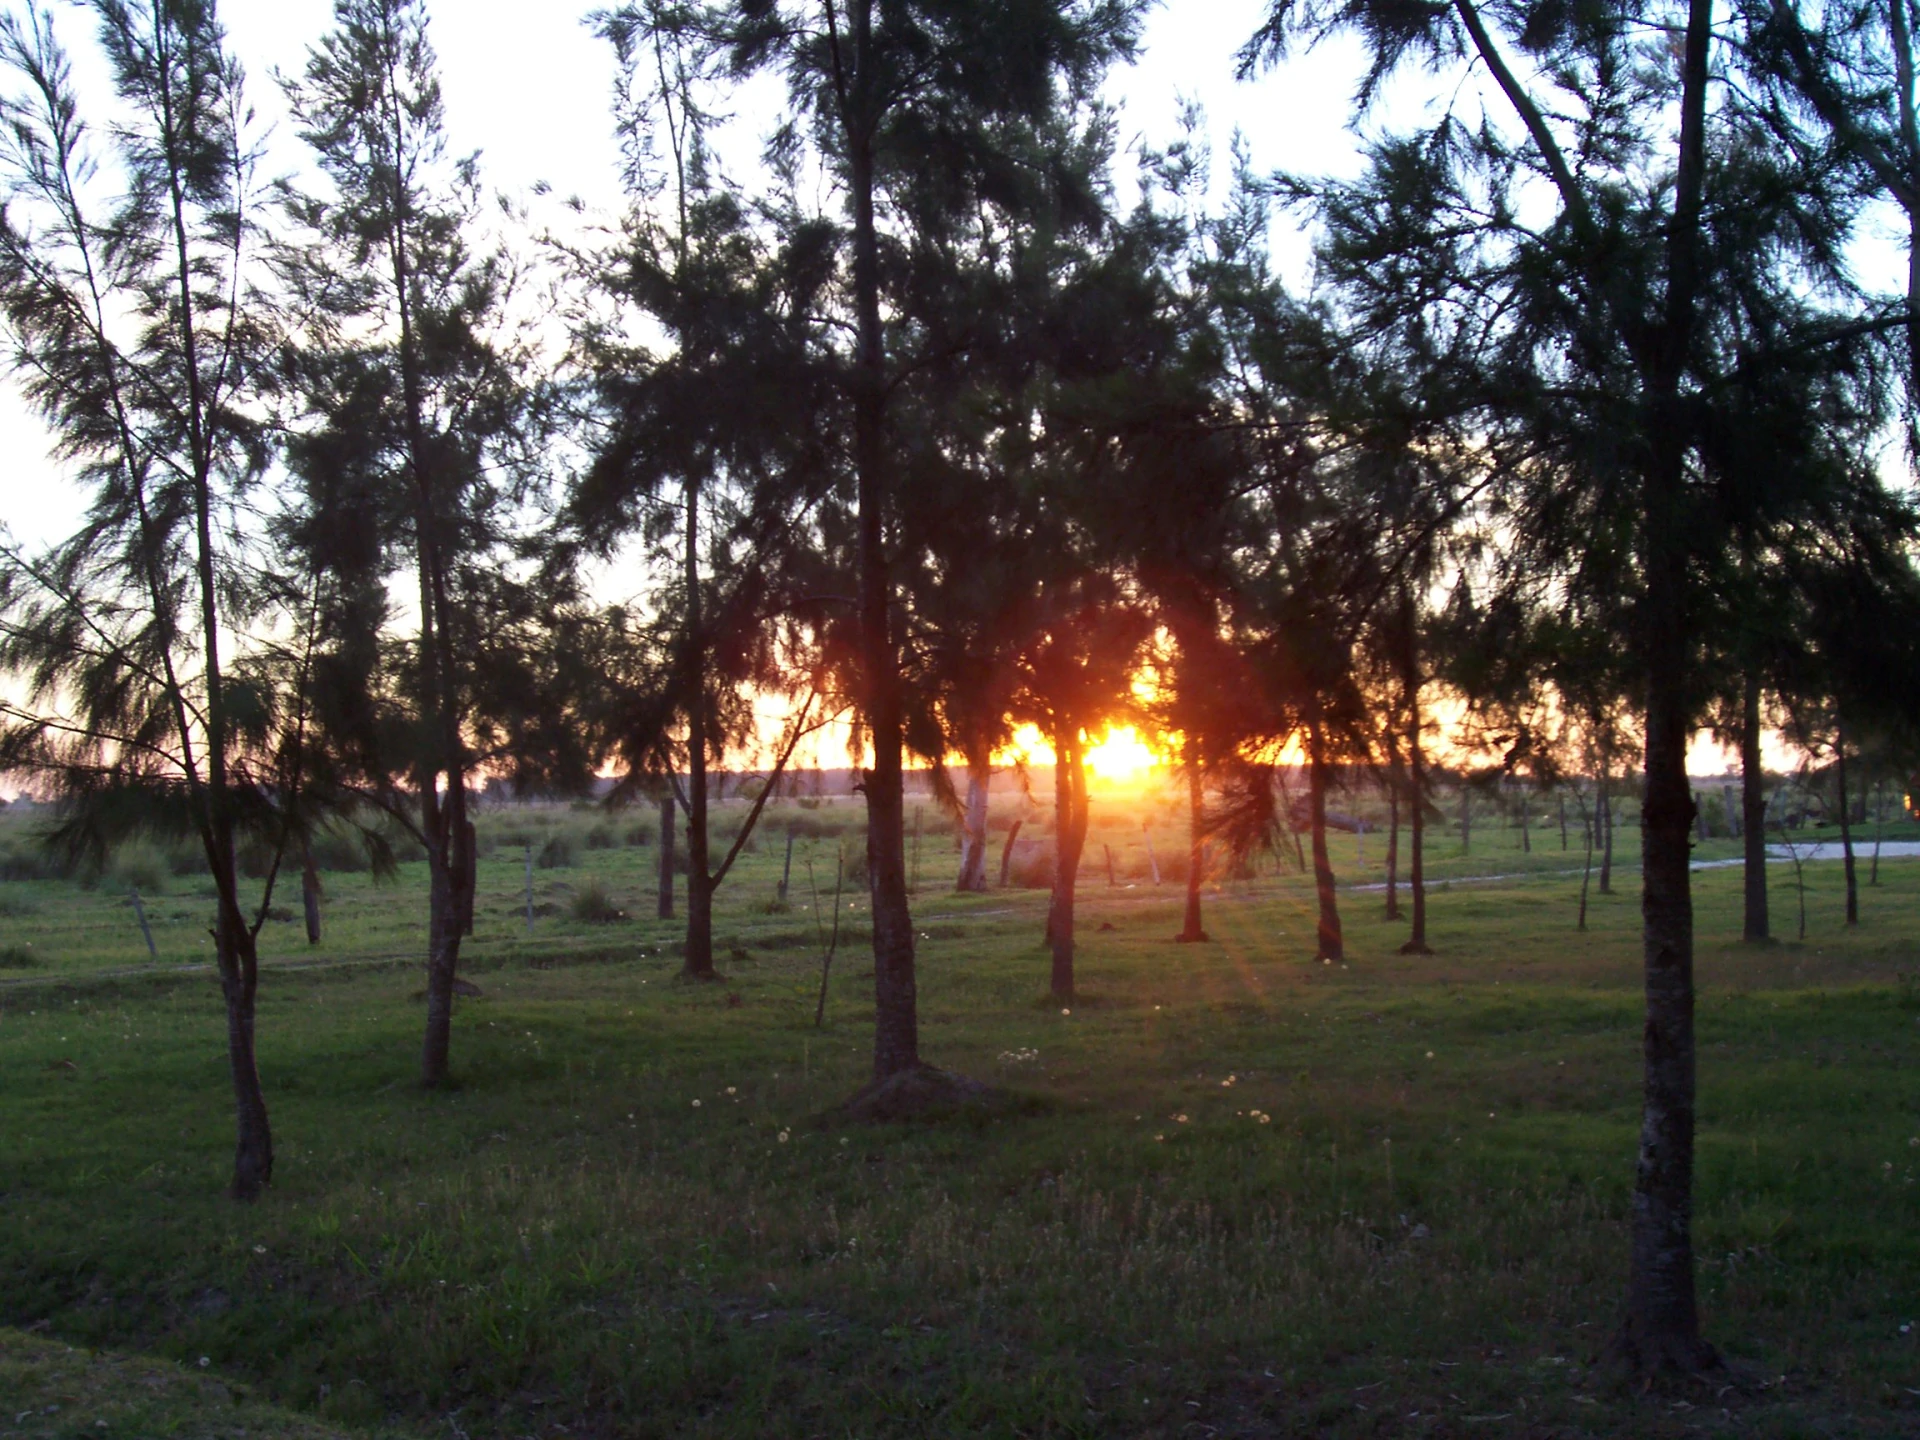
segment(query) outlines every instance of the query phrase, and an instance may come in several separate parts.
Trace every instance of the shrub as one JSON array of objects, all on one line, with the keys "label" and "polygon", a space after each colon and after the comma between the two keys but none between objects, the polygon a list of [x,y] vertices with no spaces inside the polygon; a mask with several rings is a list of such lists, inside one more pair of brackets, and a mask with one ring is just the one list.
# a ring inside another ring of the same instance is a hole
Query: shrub
[{"label": "shrub", "polygon": [[13,943],[0,946],[0,969],[24,969],[37,967],[40,962],[30,943]]},{"label": "shrub", "polygon": [[625,832],[624,839],[627,846],[643,848],[652,845],[655,840],[655,827],[649,822],[638,822],[629,826]]},{"label": "shrub", "polygon": [[584,836],[584,847],[589,850],[606,850],[615,848],[618,842],[611,826],[605,822],[599,822],[588,828]]},{"label": "shrub", "polygon": [[324,871],[339,873],[356,873],[369,870],[370,863],[363,840],[357,833],[327,828],[315,834],[310,843],[310,852],[316,867]]},{"label": "shrub", "polygon": [[536,853],[536,863],[539,868],[547,869],[570,868],[575,864],[575,848],[572,836],[562,830],[549,836]]},{"label": "shrub", "polygon": [[156,895],[164,890],[170,871],[166,856],[153,845],[136,842],[118,846],[107,873],[107,878],[114,889],[122,890],[130,888]]},{"label": "shrub", "polygon": [[575,920],[587,923],[609,923],[625,919],[625,912],[618,908],[598,877],[589,877],[575,891],[570,900],[570,913]]}]

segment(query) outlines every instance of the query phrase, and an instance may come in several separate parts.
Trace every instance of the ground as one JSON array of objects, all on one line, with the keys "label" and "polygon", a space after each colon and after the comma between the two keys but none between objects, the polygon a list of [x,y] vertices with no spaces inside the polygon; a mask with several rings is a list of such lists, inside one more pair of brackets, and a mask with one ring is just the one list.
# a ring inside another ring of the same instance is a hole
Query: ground
[{"label": "ground", "polygon": [[[1436,834],[1432,958],[1401,957],[1378,890],[1344,890],[1349,963],[1313,964],[1310,889],[1285,866],[1208,886],[1209,946],[1174,946],[1182,893],[1141,876],[1143,815],[1166,870],[1184,856],[1172,802],[1096,801],[1119,882],[1092,865],[1082,894],[1080,996],[1069,1010],[1046,1000],[1043,891],[952,895],[947,822],[924,810],[918,892],[923,1050],[931,1061],[1010,1091],[1015,1104],[915,1125],[850,1124],[832,1112],[867,1078],[872,1010],[862,894],[852,887],[821,1029],[819,924],[852,804],[781,805],[722,897],[719,985],[677,983],[674,927],[647,917],[588,922],[583,890],[650,918],[654,852],[589,812],[494,813],[469,974],[484,994],[459,1002],[453,1089],[417,1089],[423,877],[329,873],[325,942],[310,952],[296,923],[269,922],[259,1048],[279,1153],[273,1190],[254,1207],[220,1198],[232,1144],[219,1001],[201,957],[202,882],[164,877],[144,893],[162,963],[150,963],[119,883],[0,882],[0,1292],[0,1433],[359,1436],[944,1435],[1910,1435],[1920,1431],[1920,860],[1883,860],[1857,932],[1842,927],[1837,864],[1807,865],[1808,940],[1741,945],[1738,868],[1699,872],[1701,1086],[1697,1236],[1704,1325],[1731,1365],[1716,1383],[1636,1393],[1601,1363],[1623,1291],[1638,1094],[1637,858],[1625,825],[1616,888],[1575,932],[1581,849],[1535,819],[1534,847],[1476,817],[1472,853]],[[536,868],[529,937],[524,845],[572,833],[572,864]],[[1797,932],[1793,867],[1772,866],[1776,930]],[[150,1376],[170,1377],[158,1420],[131,1409]],[[775,895],[789,825],[798,829],[790,900]]]}]

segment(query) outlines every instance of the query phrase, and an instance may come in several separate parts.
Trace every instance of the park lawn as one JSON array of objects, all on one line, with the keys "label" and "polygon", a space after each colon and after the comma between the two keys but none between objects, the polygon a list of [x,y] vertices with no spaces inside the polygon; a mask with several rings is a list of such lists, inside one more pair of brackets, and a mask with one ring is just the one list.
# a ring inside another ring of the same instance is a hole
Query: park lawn
[{"label": "park lawn", "polygon": [[[258,1401],[242,1386],[209,1371],[111,1351],[94,1351],[0,1328],[0,1440],[100,1440],[104,1437],[132,1437],[136,1440],[353,1440],[345,1431]],[[358,1440],[374,1440],[371,1432],[363,1432]]]},{"label": "park lawn", "polygon": [[[1837,865],[1808,866],[1809,941],[1754,949],[1737,944],[1739,870],[1701,872],[1699,1260],[1707,1332],[1737,1363],[1738,1386],[1631,1395],[1599,1364],[1622,1296],[1638,1095],[1637,903],[1629,875],[1574,933],[1575,875],[1436,889],[1432,958],[1399,957],[1377,894],[1348,892],[1349,964],[1313,965],[1310,895],[1297,877],[1267,875],[1208,894],[1210,945],[1176,946],[1177,890],[1084,888],[1080,996],[1069,1013],[1046,1001],[1041,892],[920,896],[922,1037],[927,1057],[1022,1096],[1010,1112],[896,1127],[845,1126],[829,1114],[866,1077],[872,1011],[861,909],[849,910],[824,1030],[812,1026],[819,974],[812,913],[770,904],[779,846],[766,845],[722,902],[722,985],[676,984],[671,927],[646,919],[592,927],[541,915],[556,935],[476,946],[478,997],[456,1015],[456,1087],[432,1096],[416,1089],[418,967],[351,953],[342,933],[381,943],[377,910],[416,906],[415,883],[364,892],[359,932],[338,915],[352,889],[329,876],[332,968],[270,973],[262,987],[261,1064],[280,1148],[274,1190],[253,1208],[220,1199],[232,1145],[218,1001],[206,973],[175,968],[116,980],[50,959],[0,995],[0,1322],[194,1365],[328,1424],[460,1435],[1883,1435],[1920,1430],[1920,862],[1884,861],[1857,933],[1840,928]],[[649,851],[605,857],[613,883],[639,898]],[[492,932],[504,930],[513,879],[494,858]],[[1774,866],[1775,926],[1793,933],[1791,878]]]}]

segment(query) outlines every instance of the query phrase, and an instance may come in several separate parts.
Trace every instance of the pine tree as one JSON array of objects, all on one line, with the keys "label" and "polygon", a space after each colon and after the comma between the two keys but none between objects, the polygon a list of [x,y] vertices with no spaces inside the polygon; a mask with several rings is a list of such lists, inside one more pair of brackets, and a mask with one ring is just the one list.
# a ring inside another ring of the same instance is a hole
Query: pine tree
[{"label": "pine tree", "polygon": [[[368,664],[357,686],[335,692],[323,726],[355,756],[361,793],[411,833],[427,853],[429,926],[422,1084],[437,1087],[449,1076],[454,987],[463,937],[472,926],[477,859],[470,796],[483,769],[513,769],[514,736],[537,732],[556,769],[584,779],[579,747],[567,739],[560,677],[569,649],[550,627],[563,596],[533,593],[511,572],[528,401],[506,315],[513,274],[503,254],[477,251],[472,239],[482,198],[475,161],[447,157],[442,99],[424,0],[336,0],[333,31],[310,50],[303,74],[284,83],[298,129],[331,185],[324,195],[286,194],[286,211],[304,242],[284,267],[309,323],[295,367],[300,404],[290,456],[304,501],[293,539],[334,582],[341,600],[329,616],[333,652]],[[388,578],[407,574],[415,638],[401,645],[383,597]]]},{"label": "pine tree", "polygon": [[[186,0],[143,7],[102,0],[91,8],[119,109],[102,145],[83,118],[110,103],[79,89],[48,14],[35,6],[0,17],[0,62],[16,88],[8,100],[0,245],[0,301],[15,375],[89,492],[87,519],[71,539],[36,557],[9,543],[0,553],[0,667],[26,678],[27,704],[0,712],[0,768],[30,770],[51,780],[65,807],[55,840],[98,859],[113,842],[146,828],[196,837],[215,886],[213,930],[238,1128],[231,1194],[251,1201],[272,1180],[273,1141],[256,1062],[257,935],[267,916],[281,859],[305,829],[306,650],[285,637],[310,635],[309,586],[279,572],[258,518],[271,446],[258,418],[270,399],[279,320],[265,290],[262,201],[241,78],[212,4]],[[255,904],[243,896],[238,850],[252,839],[274,857]]]}]

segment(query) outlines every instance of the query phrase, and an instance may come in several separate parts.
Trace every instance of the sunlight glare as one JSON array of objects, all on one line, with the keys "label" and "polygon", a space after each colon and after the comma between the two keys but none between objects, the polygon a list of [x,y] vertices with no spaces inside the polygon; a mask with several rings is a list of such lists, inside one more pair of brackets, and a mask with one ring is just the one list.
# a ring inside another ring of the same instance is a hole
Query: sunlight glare
[{"label": "sunlight glare", "polygon": [[1087,751],[1085,758],[1088,769],[1099,779],[1110,782],[1126,783],[1142,777],[1160,764],[1159,758],[1131,725],[1110,730],[1102,740]]}]

